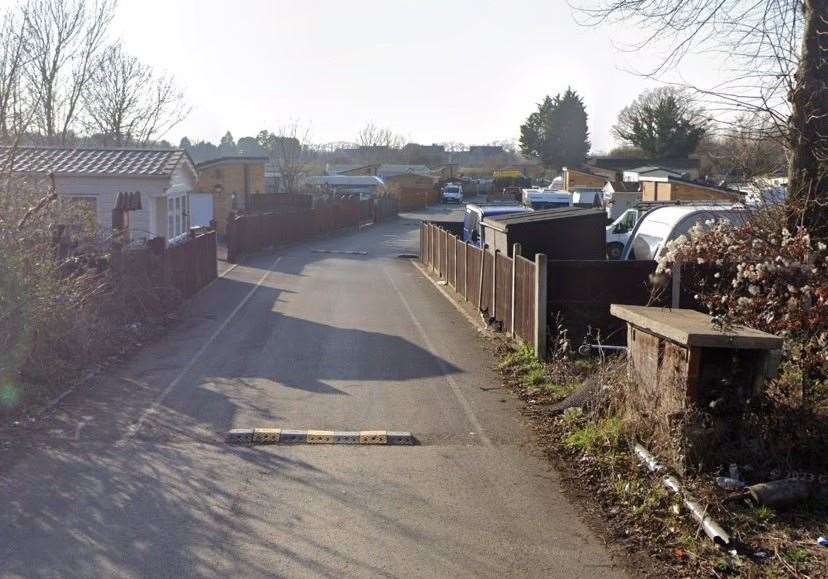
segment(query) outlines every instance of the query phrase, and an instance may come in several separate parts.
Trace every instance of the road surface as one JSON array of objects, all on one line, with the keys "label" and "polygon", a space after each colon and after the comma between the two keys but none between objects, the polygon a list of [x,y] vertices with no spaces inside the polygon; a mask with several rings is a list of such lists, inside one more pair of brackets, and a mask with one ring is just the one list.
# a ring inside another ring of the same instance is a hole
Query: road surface
[{"label": "road surface", "polygon": [[[229,271],[195,298],[173,331],[103,377],[68,394],[46,418],[0,432],[0,577],[239,577],[284,576],[445,577],[478,576],[611,577],[623,574],[559,491],[558,476],[534,447],[513,395],[503,389],[475,330],[411,263],[397,254],[417,252],[417,214],[397,221],[255,257]],[[305,429],[412,431],[422,443],[414,447],[315,446],[229,447],[222,440],[229,428],[268,427]],[[367,255],[316,254],[313,249],[367,251]]]}]

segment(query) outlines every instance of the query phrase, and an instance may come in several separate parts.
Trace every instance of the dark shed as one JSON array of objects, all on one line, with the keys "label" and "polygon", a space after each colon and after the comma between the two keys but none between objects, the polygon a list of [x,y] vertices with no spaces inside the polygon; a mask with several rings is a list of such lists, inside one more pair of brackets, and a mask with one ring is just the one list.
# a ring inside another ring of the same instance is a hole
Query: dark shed
[{"label": "dark shed", "polygon": [[550,260],[561,259],[569,259],[602,260],[606,258],[606,212],[602,209],[574,208],[570,207],[488,217],[483,220],[486,241],[492,251],[499,250],[502,254],[511,256],[512,245],[520,242],[523,256],[532,259],[536,253],[545,253]]}]

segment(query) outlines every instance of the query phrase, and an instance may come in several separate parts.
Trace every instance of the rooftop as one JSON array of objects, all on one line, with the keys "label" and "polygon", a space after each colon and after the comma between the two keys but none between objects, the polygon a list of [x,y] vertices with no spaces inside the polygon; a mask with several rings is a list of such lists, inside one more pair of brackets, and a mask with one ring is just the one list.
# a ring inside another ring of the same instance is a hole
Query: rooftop
[{"label": "rooftop", "polygon": [[511,214],[499,216],[487,217],[486,220],[490,222],[495,222],[505,228],[515,224],[573,218],[584,217],[596,215],[601,215],[603,219],[607,216],[605,210],[601,208],[587,208],[566,207],[562,208],[548,209],[523,213]]},{"label": "rooftop", "polygon": [[225,156],[214,158],[197,163],[197,168],[203,168],[212,165],[230,163],[249,163],[253,162],[258,163],[267,163],[270,159],[266,156],[244,155],[234,155],[230,156]]},{"label": "rooftop", "polygon": [[29,147],[0,147],[0,168],[17,173],[98,176],[170,176],[183,159],[192,164],[186,152],[181,149],[133,149],[85,148]]}]

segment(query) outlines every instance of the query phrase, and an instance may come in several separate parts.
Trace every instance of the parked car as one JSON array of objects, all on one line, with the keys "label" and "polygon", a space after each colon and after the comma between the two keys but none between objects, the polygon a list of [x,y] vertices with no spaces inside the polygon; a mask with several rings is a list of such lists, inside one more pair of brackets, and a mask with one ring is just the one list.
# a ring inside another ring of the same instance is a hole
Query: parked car
[{"label": "parked car", "polygon": [[686,233],[696,224],[712,220],[726,219],[737,224],[745,223],[751,214],[750,210],[741,204],[723,205],[669,205],[655,207],[644,214],[635,226],[625,247],[622,259],[629,260],[659,260],[667,243]]},{"label": "parked car", "polygon": [[544,209],[564,207],[569,207],[572,205],[571,196],[567,191],[556,191],[547,189],[526,188],[522,190],[522,204],[533,209]]},{"label": "parked car", "polygon": [[640,216],[641,210],[635,207],[628,209],[617,218],[616,220],[606,227],[606,250],[607,258],[613,260],[621,259],[625,247]]},{"label": "parked car", "polygon": [[516,213],[524,213],[534,211],[530,208],[518,205],[486,205],[468,204],[465,211],[463,227],[463,241],[482,248],[486,245],[485,234],[482,225],[483,218],[495,215],[500,215]]},{"label": "parked car", "polygon": [[441,193],[442,203],[462,203],[463,199],[463,191],[461,185],[453,183],[448,183],[442,189]]}]

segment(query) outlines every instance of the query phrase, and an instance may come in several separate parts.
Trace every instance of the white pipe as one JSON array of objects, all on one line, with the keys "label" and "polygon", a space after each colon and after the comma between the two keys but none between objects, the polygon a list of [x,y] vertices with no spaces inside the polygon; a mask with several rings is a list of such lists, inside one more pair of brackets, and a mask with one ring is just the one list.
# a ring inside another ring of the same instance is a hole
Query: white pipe
[{"label": "white pipe", "polygon": [[[715,543],[721,547],[727,546],[730,542],[730,538],[727,532],[712,518],[707,515],[706,511],[692,495],[683,490],[677,478],[671,475],[666,475],[661,479],[664,487],[678,495],[695,520],[699,523],[707,536]],[[665,466],[659,462],[650,452],[637,442],[633,447],[641,463],[645,465],[651,472],[658,473],[666,470]]]}]

